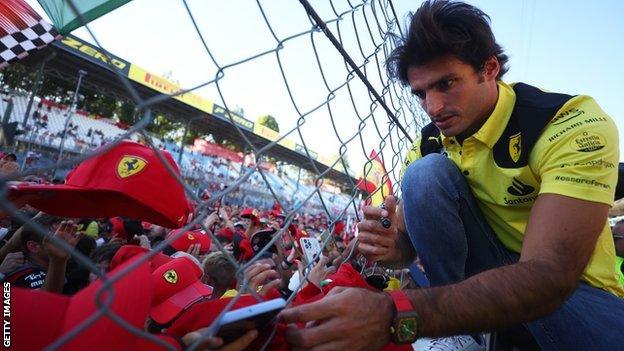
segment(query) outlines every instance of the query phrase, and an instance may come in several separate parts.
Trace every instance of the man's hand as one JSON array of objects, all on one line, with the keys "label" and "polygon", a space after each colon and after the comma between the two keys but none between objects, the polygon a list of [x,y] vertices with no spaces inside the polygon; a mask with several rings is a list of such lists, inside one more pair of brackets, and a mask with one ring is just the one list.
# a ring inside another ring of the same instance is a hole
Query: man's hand
[{"label": "man's hand", "polygon": [[[397,266],[401,261],[406,261],[404,252],[413,251],[409,240],[403,245],[399,244],[401,238],[398,236],[406,236],[402,233],[399,233],[400,228],[404,227],[402,216],[397,215],[397,204],[394,196],[387,196],[384,202],[385,209],[369,206],[364,207],[363,211],[365,219],[358,224],[358,238],[359,242],[358,249],[361,254],[371,261],[378,261],[390,267]],[[382,217],[388,218],[392,225],[388,228],[384,228],[380,221]]]},{"label": "man's hand", "polygon": [[[81,238],[83,234],[78,231],[78,226],[72,221],[62,221],[54,234],[54,237],[67,243],[71,246],[74,247]],[[52,260],[66,261],[70,257],[70,253],[55,244],[47,238],[44,238],[43,245],[51,261]]]},{"label": "man's hand", "polygon": [[336,272],[336,267],[332,266],[326,268],[326,264],[329,262],[329,258],[323,256],[311,270],[307,278],[308,282],[314,285],[320,289],[321,285],[319,284],[323,281],[327,275],[332,274]]},{"label": "man's hand", "polygon": [[204,219],[203,225],[207,228],[212,230],[212,228],[214,225],[216,223],[220,221],[219,215],[217,211],[215,211],[212,213]]},{"label": "man's hand", "polygon": [[374,292],[360,288],[353,288],[335,287],[322,300],[283,310],[278,316],[284,323],[309,322],[318,322],[304,329],[289,328],[286,334],[287,341],[295,347],[318,350],[379,350],[390,341],[390,329],[393,312],[393,302],[388,294]]},{"label": "man's hand", "polygon": [[257,330],[251,330],[229,344],[223,345],[223,339],[216,337],[205,337],[201,335],[209,328],[204,328],[189,333],[183,336],[182,340],[186,347],[190,347],[196,340],[202,339],[202,340],[196,350],[208,350],[231,351],[238,351],[245,350],[258,335]]},{"label": "man's hand", "polygon": [[149,238],[145,235],[141,235],[136,237],[139,239],[139,246],[146,249],[151,250],[151,244]]},{"label": "man's hand", "polygon": [[269,264],[261,263],[257,263],[247,268],[246,273],[249,278],[248,285],[248,289],[252,291],[257,291],[258,287],[262,285],[262,290],[258,293],[263,296],[271,289],[275,287],[279,286],[280,282],[279,275]]},{"label": "man's hand", "polygon": [[192,244],[187,248],[186,252],[194,257],[199,259],[200,254],[201,244],[199,243],[195,243],[197,244]]},{"label": "man's hand", "polygon": [[14,252],[8,254],[4,260],[0,265],[0,273],[4,274],[6,275],[25,263],[24,253],[20,252]]}]

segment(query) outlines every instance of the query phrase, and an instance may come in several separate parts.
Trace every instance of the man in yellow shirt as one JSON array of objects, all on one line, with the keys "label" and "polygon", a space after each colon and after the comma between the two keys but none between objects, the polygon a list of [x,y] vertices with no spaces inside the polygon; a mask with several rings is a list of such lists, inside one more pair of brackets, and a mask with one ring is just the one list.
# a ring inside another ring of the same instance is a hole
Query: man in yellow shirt
[{"label": "man in yellow shirt", "polygon": [[[382,347],[390,339],[410,342],[420,337],[435,337],[489,331],[524,325],[542,350],[613,350],[624,346],[624,288],[619,284],[615,270],[615,251],[607,220],[617,181],[618,137],[614,123],[590,97],[550,93],[523,83],[509,85],[502,82],[508,59],[492,34],[487,15],[473,6],[458,2],[426,0],[412,17],[407,37],[391,54],[388,62],[390,74],[410,87],[431,119],[408,154],[402,185],[402,202],[398,205],[393,197],[386,198],[386,209],[364,208],[365,220],[359,224],[359,250],[370,259],[391,267],[406,267],[418,252],[432,287],[405,291],[410,309],[401,297],[378,295],[357,289],[336,290],[321,301],[281,312],[284,321],[323,321],[314,327],[289,332],[288,339],[295,345],[320,349],[369,349]],[[382,216],[391,219],[390,229],[380,225]]]}]

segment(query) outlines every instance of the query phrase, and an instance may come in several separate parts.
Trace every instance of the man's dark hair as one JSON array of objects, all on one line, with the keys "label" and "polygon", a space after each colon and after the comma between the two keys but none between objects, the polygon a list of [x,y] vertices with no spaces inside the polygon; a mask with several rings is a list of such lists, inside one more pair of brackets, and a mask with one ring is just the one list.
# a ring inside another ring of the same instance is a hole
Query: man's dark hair
[{"label": "man's dark hair", "polygon": [[[21,234],[21,242],[23,250],[27,252],[26,246],[28,241],[33,241],[42,244],[44,236],[32,226],[28,224],[24,224]],[[54,224],[60,223],[64,219],[62,218],[46,214],[41,214],[31,220],[38,224],[45,229],[49,233],[44,233],[47,235],[52,235],[49,232]]]},{"label": "man's dark hair", "polygon": [[113,258],[122,245],[115,243],[107,243],[98,247],[92,252],[91,257],[92,261],[96,264],[103,261],[112,261]]},{"label": "man's dark hair", "polygon": [[408,85],[407,72],[410,67],[417,67],[446,56],[453,56],[466,63],[471,65],[477,72],[482,70],[484,64],[491,56],[496,56],[500,64],[500,71],[496,79],[501,78],[507,71],[508,56],[504,54],[501,46],[497,44],[491,29],[489,16],[476,7],[461,2],[442,0],[426,0],[411,17],[407,38],[398,38],[399,45],[392,51],[386,62],[388,74],[391,78],[399,79],[404,84]]}]

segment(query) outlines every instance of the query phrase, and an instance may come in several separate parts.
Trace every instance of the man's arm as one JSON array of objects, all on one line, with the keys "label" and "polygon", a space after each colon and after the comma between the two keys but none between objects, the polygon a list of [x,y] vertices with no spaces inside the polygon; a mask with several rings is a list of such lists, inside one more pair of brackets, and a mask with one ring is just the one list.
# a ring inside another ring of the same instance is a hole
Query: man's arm
[{"label": "man's arm", "polygon": [[605,225],[608,213],[608,205],[552,194],[542,194],[537,199],[531,212],[525,235],[519,263],[490,270],[453,285],[443,287],[410,291],[408,295],[422,319],[421,334],[431,336],[446,335],[479,331],[521,323],[538,318],[554,311],[575,288],[594,250],[597,239]]},{"label": "man's arm", "polygon": [[65,276],[67,261],[67,259],[58,258],[54,258],[50,257],[48,268],[44,282],[42,288],[42,290],[55,293],[62,293],[65,282]]},{"label": "man's arm", "polygon": [[[515,264],[486,271],[457,284],[440,287],[405,291],[421,319],[418,330],[419,336],[433,336],[454,335],[494,329],[533,320],[554,311],[574,289],[592,254],[598,237],[606,222],[608,205],[552,194],[543,194],[538,197],[533,207],[526,230],[520,261]],[[355,288],[346,288],[341,290],[333,289],[327,297],[316,302],[282,311],[280,315],[284,322],[323,320],[321,324],[303,329],[290,329],[286,338],[295,346],[328,348],[336,346],[359,345],[364,349],[372,345],[379,346],[389,341],[389,325],[392,318],[392,302],[389,296]],[[370,306],[375,306],[374,319],[370,310]]]},{"label": "man's arm", "polygon": [[[44,240],[43,245],[48,255],[49,263],[45,280],[42,289],[43,290],[56,293],[62,293],[65,282],[65,275],[67,262],[70,257],[70,253],[66,251],[52,242],[46,237]],[[82,234],[77,231],[77,225],[70,221],[62,221],[54,236],[57,240],[62,240],[73,247],[75,246],[82,236]]]}]

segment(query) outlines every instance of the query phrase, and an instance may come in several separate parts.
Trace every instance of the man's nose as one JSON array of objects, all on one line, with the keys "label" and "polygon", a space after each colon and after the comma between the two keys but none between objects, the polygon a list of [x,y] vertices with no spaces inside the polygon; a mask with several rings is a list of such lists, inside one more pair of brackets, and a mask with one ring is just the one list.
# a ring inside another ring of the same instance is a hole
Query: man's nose
[{"label": "man's nose", "polygon": [[424,106],[427,113],[430,117],[434,118],[439,117],[442,112],[444,108],[444,104],[442,99],[434,93],[429,93],[426,98]]}]

